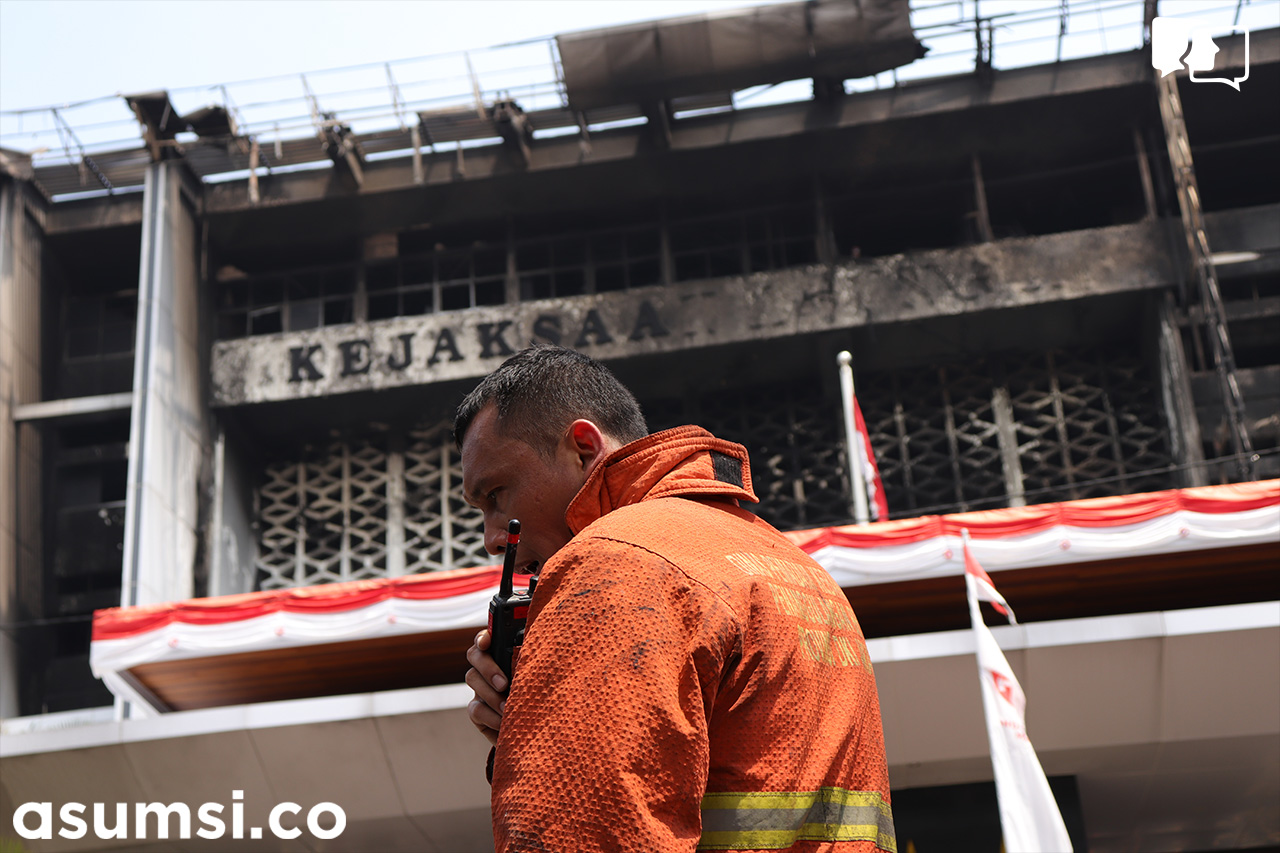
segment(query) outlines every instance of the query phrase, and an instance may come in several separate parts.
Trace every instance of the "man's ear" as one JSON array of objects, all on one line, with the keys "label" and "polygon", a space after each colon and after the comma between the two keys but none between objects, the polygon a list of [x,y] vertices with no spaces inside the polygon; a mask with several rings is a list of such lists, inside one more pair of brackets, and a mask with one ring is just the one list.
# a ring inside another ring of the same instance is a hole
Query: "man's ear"
[{"label": "man's ear", "polygon": [[585,476],[589,474],[594,468],[610,451],[609,443],[599,427],[590,420],[578,419],[571,423],[566,431],[565,440],[567,448],[580,462]]}]

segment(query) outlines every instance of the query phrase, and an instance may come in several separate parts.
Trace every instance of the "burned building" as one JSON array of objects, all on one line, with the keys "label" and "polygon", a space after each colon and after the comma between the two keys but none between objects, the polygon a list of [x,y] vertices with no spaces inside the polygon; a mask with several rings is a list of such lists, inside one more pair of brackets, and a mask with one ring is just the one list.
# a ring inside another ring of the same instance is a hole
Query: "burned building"
[{"label": "burned building", "polygon": [[[847,349],[894,521],[1280,478],[1280,112],[1280,28],[1220,37],[1216,68],[1249,72],[1237,90],[1152,71],[1150,47],[1062,58],[1070,2],[1051,11],[1058,38],[1039,43],[1035,60],[1005,67],[992,57],[992,19],[935,19],[904,3],[819,0],[558,37],[549,72],[531,83],[477,64],[461,97],[412,99],[392,77],[380,112],[332,109],[309,86],[294,106],[308,126],[295,134],[230,102],[198,110],[168,91],[123,98],[140,137],[125,147],[86,149],[67,125],[65,156],[0,151],[0,599],[6,811],[51,789],[50,755],[105,769],[129,758],[139,792],[173,771],[165,750],[245,743],[270,728],[281,745],[245,776],[278,791],[307,784],[282,766],[313,728],[392,726],[406,745],[463,768],[476,752],[445,743],[466,727],[458,692],[470,622],[422,641],[433,653],[380,646],[396,673],[353,651],[342,674],[290,656],[204,669],[186,657],[116,681],[134,717],[109,724],[112,694],[89,666],[93,611],[488,566],[478,514],[464,503],[449,416],[474,381],[528,342],[562,343],[604,360],[637,395],[653,430],[694,422],[749,448],[760,516],[786,532],[842,527],[853,519],[835,356]],[[1006,564],[995,576],[1026,622],[1078,627],[1091,620],[1212,611],[1207,628],[1048,643],[1029,690],[1034,736],[1081,849],[1232,849],[1280,843],[1279,789],[1277,541],[1261,521],[1241,537],[1177,554],[1116,543],[1094,563]],[[999,829],[978,728],[946,745],[904,746],[935,725],[921,684],[973,677],[956,651],[877,660],[902,844],[926,839],[974,797],[976,836]],[[482,780],[451,795],[449,780],[397,766],[394,741],[382,747],[399,785],[420,784],[431,804],[370,804],[349,790],[353,845],[483,850],[488,815]],[[967,626],[959,573],[846,588],[869,639],[929,636]],[[1173,674],[1146,684],[1152,654],[1201,668],[1228,656],[1232,666],[1203,676],[1234,699],[1226,722],[1181,703]],[[1080,678],[1081,666],[1101,680],[1075,687],[1093,697],[1124,693],[1105,736],[1050,709],[1046,681]],[[1206,781],[1226,792],[1176,825],[1145,787]],[[392,691],[427,691],[375,711],[319,710],[294,725],[283,705]],[[27,718],[89,719],[61,740]],[[221,764],[220,787],[263,789]],[[144,734],[190,711],[194,729]],[[1140,40],[1155,4],[1131,3]]]}]

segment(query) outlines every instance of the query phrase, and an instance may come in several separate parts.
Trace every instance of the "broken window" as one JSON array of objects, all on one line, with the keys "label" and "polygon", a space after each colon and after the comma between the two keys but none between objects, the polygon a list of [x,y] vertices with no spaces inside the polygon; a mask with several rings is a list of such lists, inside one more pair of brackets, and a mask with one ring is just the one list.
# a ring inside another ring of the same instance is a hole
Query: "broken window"
[{"label": "broken window", "polygon": [[353,322],[356,318],[356,303],[359,267],[349,264],[302,269],[251,277],[228,270],[222,272],[218,287],[219,337],[223,339],[288,331],[295,331]]}]

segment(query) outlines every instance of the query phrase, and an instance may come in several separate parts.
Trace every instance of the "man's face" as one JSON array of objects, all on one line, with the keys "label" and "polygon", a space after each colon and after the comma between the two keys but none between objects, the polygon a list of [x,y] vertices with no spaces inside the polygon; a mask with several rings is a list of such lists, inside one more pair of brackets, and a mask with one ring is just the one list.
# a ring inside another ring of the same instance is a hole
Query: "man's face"
[{"label": "man's face", "polygon": [[543,564],[573,537],[564,517],[568,506],[584,482],[589,469],[569,441],[560,441],[549,459],[520,439],[500,433],[498,426],[496,407],[490,404],[477,414],[467,431],[462,448],[463,488],[466,501],[483,511],[485,546],[490,554],[499,554],[505,549],[507,521],[514,518],[521,522],[521,536],[517,552],[516,572],[530,572],[534,563]]}]

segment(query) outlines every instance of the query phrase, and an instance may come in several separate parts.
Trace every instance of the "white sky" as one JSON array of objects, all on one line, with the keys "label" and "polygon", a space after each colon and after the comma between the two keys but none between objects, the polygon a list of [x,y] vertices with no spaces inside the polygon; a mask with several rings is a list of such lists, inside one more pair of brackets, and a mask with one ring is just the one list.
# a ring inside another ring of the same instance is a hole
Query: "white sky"
[{"label": "white sky", "polygon": [[220,83],[480,48],[576,30],[757,4],[765,0],[309,0],[0,0],[0,110],[56,105],[110,95]]},{"label": "white sky", "polygon": [[[372,100],[391,108],[384,63],[390,62],[409,109],[429,108],[446,88],[456,97],[469,91],[461,51],[477,51],[475,72],[487,92],[512,85],[528,62],[541,63],[543,83],[552,80],[547,51],[539,47],[487,53],[478,49],[584,29],[756,5],[780,0],[0,0],[0,112],[0,145],[30,152],[72,153],[51,112],[14,114],[20,110],[106,100],[59,113],[89,150],[112,150],[136,145],[137,123],[117,95],[168,89],[180,113],[211,103],[235,104],[248,131],[269,139],[311,134],[300,74],[306,74],[323,110],[338,110],[357,132],[367,132],[387,116],[367,118],[368,128],[346,111]],[[996,67],[1053,62],[1058,46],[1057,0],[913,0],[913,22],[931,46],[930,58],[895,72],[849,84],[858,87],[892,85],[894,78],[961,72],[973,66],[973,33],[960,31],[945,37],[929,25],[971,16],[980,3],[981,15],[1035,19],[1015,30],[1002,23],[996,32]],[[1131,49],[1141,42],[1141,4],[1137,0],[1075,0],[1062,58]],[[1160,0],[1161,14],[1193,17],[1229,31],[1237,0]],[[1241,23],[1255,28],[1280,25],[1280,0],[1245,0]],[[749,97],[754,105],[809,95],[806,81]],[[211,86],[265,78],[277,79],[234,87],[220,95]],[[400,60],[454,54],[450,61],[394,64]],[[526,109],[546,107],[531,95],[516,94]],[[356,72],[315,73],[349,66],[369,66]]]}]

